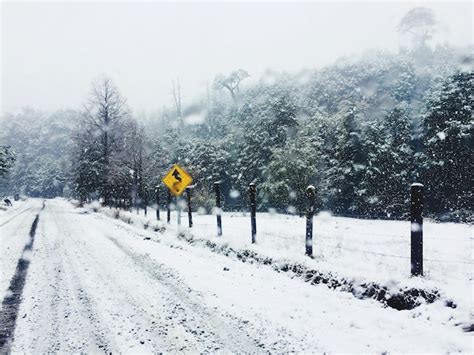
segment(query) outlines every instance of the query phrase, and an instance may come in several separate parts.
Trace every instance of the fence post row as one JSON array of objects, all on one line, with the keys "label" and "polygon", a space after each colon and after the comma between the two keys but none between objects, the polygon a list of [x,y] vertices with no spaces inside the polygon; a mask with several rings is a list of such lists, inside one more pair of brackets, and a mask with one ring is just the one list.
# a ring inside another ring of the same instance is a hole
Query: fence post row
[{"label": "fence post row", "polygon": [[157,206],[156,211],[156,217],[159,222],[160,218],[160,212],[159,189],[159,185],[156,185],[155,188],[155,201]]},{"label": "fence post row", "polygon": [[256,224],[256,186],[253,182],[249,184],[249,196],[250,200],[251,220],[251,227],[252,243],[256,243],[256,235],[257,231]]},{"label": "fence post row", "polygon": [[185,191],[186,191],[187,198],[188,216],[189,227],[192,228],[193,224],[192,217],[191,200],[191,189],[190,187],[186,187]]},{"label": "fence post row", "polygon": [[217,211],[216,215],[217,221],[217,234],[218,236],[222,236],[222,227],[221,208],[221,201],[220,182],[218,182],[220,181],[214,182],[214,187],[216,198],[216,205]]},{"label": "fence post row", "polygon": [[411,185],[411,274],[414,276],[423,276],[423,219],[422,215],[423,207],[423,185],[419,183],[415,183]]},{"label": "fence post row", "polygon": [[[411,274],[414,276],[423,276],[423,193],[424,185],[419,183],[413,183],[411,187]],[[306,194],[308,199],[308,205],[306,217],[306,226],[305,253],[308,257],[313,255],[313,220],[315,211],[316,191],[314,185],[309,185],[306,190]],[[256,221],[256,184],[252,182],[248,187],[250,206],[251,228],[251,239],[253,244],[256,243],[256,236],[257,232]],[[217,236],[222,236],[221,196],[220,181],[215,181],[214,186],[216,201]],[[188,211],[189,227],[193,226],[191,202],[191,187],[186,188]],[[172,196],[170,191],[168,191],[167,200],[167,223],[170,223],[171,216],[171,206]],[[159,186],[157,185],[155,190],[157,207],[156,212],[156,218],[160,221],[159,200]],[[179,208],[177,205],[178,213],[179,215]]]},{"label": "fence post row", "polygon": [[167,221],[168,225],[170,223],[171,215],[171,193],[168,189],[167,202]]},{"label": "fence post row", "polygon": [[309,185],[306,190],[306,192],[308,199],[308,206],[306,220],[306,232],[305,247],[305,251],[306,255],[311,257],[313,254],[313,219],[315,208],[315,188],[313,185]]}]

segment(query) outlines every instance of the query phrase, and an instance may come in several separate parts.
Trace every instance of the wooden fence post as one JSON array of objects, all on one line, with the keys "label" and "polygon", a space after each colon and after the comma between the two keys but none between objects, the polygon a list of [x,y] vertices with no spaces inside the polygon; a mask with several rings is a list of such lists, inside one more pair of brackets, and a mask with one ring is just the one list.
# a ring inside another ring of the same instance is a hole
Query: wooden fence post
[{"label": "wooden fence post", "polygon": [[250,202],[251,222],[251,229],[252,243],[256,243],[256,235],[257,231],[256,222],[256,186],[253,182],[249,184],[249,194]]},{"label": "wooden fence post", "polygon": [[306,220],[306,236],[305,243],[306,255],[312,257],[313,253],[313,219],[315,207],[315,188],[313,185],[309,185],[306,190],[306,192],[308,199],[308,206]]},{"label": "wooden fence post", "polygon": [[144,190],[144,214],[146,218],[147,216],[147,211],[148,199],[148,195],[149,193],[147,185],[145,185]]},{"label": "wooden fence post", "polygon": [[188,216],[189,228],[192,228],[193,224],[192,217],[191,200],[191,187],[186,187],[185,192],[186,190],[187,200]]},{"label": "wooden fence post", "polygon": [[423,207],[423,185],[419,183],[415,183],[411,185],[411,274],[414,276],[423,276],[423,219],[422,215]]},{"label": "wooden fence post", "polygon": [[217,230],[218,236],[222,236],[222,225],[221,212],[222,214],[221,207],[221,197],[220,186],[220,182],[218,181],[219,182],[214,182],[214,188],[216,196],[216,205],[217,211],[216,215],[217,221]]},{"label": "wooden fence post", "polygon": [[171,193],[168,189],[167,202],[167,222],[169,225],[171,218]]}]

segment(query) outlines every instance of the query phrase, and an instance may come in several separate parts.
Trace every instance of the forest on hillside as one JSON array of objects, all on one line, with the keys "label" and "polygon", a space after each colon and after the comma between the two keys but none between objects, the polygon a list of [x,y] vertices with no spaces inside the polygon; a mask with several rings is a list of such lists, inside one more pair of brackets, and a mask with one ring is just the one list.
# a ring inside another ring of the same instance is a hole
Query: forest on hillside
[{"label": "forest on hillside", "polygon": [[214,183],[220,181],[224,210],[248,210],[248,184],[257,184],[258,210],[303,214],[308,205],[307,186],[314,185],[316,192],[316,207],[338,215],[371,218],[407,218],[409,211],[410,185],[415,182],[425,184],[425,215],[440,220],[472,222],[473,190],[473,48],[430,43],[437,25],[433,12],[426,8],[413,8],[400,20],[397,30],[410,36],[411,44],[394,52],[377,50],[367,51],[362,55],[340,59],[328,66],[296,72],[267,72],[259,78],[243,69],[216,75],[214,82],[203,89],[199,100],[183,99],[179,79],[171,83],[172,104],[152,114],[135,115],[130,109],[120,90],[108,76],[101,76],[92,82],[90,95],[83,99],[83,109],[43,112],[28,108],[1,116],[0,153],[0,188],[4,195],[17,193],[37,197],[63,196],[84,202],[98,199],[104,204],[130,208],[154,203],[158,192],[164,205],[167,191],[160,181],[172,164],[178,163],[193,176],[193,203],[200,211],[210,213],[214,206]]},{"label": "forest on hillside", "polygon": [[194,178],[194,203],[210,212],[214,203],[213,182],[221,181],[225,209],[247,209],[247,185],[253,181],[257,186],[259,209],[301,214],[306,205],[305,188],[312,183],[316,188],[317,207],[338,215],[385,218],[405,218],[409,210],[409,187],[412,182],[425,184],[425,211],[428,216],[445,220],[470,220],[472,215],[473,127],[472,115],[474,74],[471,68],[471,49],[440,46],[433,48],[422,46],[397,53],[372,51],[356,59],[344,58],[327,67],[295,73],[269,73],[247,85],[251,74],[241,69],[225,75],[218,75],[213,86],[203,90],[202,100],[183,102],[178,81],[173,83],[174,105],[149,116],[134,117],[119,90],[109,78],[102,77],[95,81],[82,111],[69,110],[50,113],[28,109],[2,116],[1,142],[8,150],[2,150],[3,156],[14,157],[15,161],[3,159],[12,169],[1,181],[4,194],[17,192],[31,196],[53,197],[58,196],[73,197],[84,201],[101,197],[104,203],[125,205],[153,203],[155,186],[159,186],[164,197],[166,190],[159,182],[173,163],[180,163]]}]

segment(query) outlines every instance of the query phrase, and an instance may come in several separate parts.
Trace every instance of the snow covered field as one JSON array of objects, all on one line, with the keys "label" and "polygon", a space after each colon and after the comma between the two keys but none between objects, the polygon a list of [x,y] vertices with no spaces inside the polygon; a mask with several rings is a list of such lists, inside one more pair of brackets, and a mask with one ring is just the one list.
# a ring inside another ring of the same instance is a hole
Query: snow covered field
[{"label": "snow covered field", "polygon": [[[32,199],[0,215],[1,295],[4,299],[18,259],[22,254],[33,219],[40,214],[32,251],[23,255],[30,263],[12,338],[7,340],[5,349],[15,352],[159,352],[303,352],[472,352],[472,336],[454,324],[472,321],[471,250],[472,227],[450,224],[427,224],[425,231],[425,258],[444,262],[425,261],[426,278],[409,279],[409,224],[402,222],[367,221],[321,216],[315,223],[315,260],[304,257],[304,220],[296,217],[261,214],[257,216],[258,244],[251,247],[248,217],[241,214],[224,214],[222,243],[249,249],[278,258],[296,261],[357,278],[374,279],[378,281],[438,287],[457,303],[457,308],[446,307],[443,300],[404,311],[397,311],[371,299],[359,300],[349,293],[331,290],[322,284],[314,286],[264,265],[245,263],[178,239],[175,218],[172,224],[149,222],[142,216],[126,213],[132,224],[105,216],[115,211],[103,208],[98,214],[87,208],[75,208],[64,199],[48,200],[41,210],[42,201]],[[184,234],[217,240],[213,216],[196,216],[192,231],[184,227]],[[12,310],[3,304],[1,317]],[[154,232],[152,228],[165,226],[164,232]],[[450,267],[452,260],[466,262]],[[143,221],[151,226],[143,230]],[[153,211],[147,218],[153,220]],[[394,255],[389,257],[373,253]]]},{"label": "snow covered field", "polygon": [[[448,297],[452,297],[469,307],[472,301],[471,293],[474,258],[473,239],[474,226],[465,224],[424,222],[424,279],[410,278],[410,223],[406,221],[367,220],[332,216],[326,212],[322,212],[315,216],[313,242],[314,260],[304,256],[305,240],[305,219],[297,216],[266,213],[257,213],[257,245],[251,245],[250,219],[249,213],[237,212],[226,212],[222,213],[223,237],[217,237],[216,216],[193,214],[193,228],[188,228],[187,213],[183,212],[180,231],[201,239],[207,239],[237,248],[253,250],[262,255],[285,260],[296,261],[320,270],[334,273],[346,278],[372,281],[384,284],[418,285],[439,288]],[[140,226],[147,221],[155,221],[155,210],[149,209],[148,218],[144,218],[144,211],[140,209],[139,216],[135,212],[127,214]],[[157,224],[169,230],[173,238],[178,232],[176,214],[173,210],[170,225],[163,222]],[[166,220],[166,211],[161,211],[161,220]],[[110,215],[112,211],[104,211]]]}]

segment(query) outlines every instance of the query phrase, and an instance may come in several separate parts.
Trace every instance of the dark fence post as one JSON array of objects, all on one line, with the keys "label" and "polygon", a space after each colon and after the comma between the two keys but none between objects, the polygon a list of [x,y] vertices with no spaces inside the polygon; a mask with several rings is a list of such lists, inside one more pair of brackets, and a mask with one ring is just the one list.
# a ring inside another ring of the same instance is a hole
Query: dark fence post
[{"label": "dark fence post", "polygon": [[313,253],[313,219],[315,207],[315,186],[309,185],[306,190],[306,192],[308,199],[308,206],[306,220],[306,238],[305,243],[306,255],[312,257]]},{"label": "dark fence post", "polygon": [[423,207],[423,185],[419,183],[415,183],[411,185],[411,274],[414,276],[423,276],[423,219],[422,215]]},{"label": "dark fence post", "polygon": [[135,204],[137,215],[139,215],[139,211],[140,205],[139,207],[140,200],[138,192],[138,189],[135,195]]},{"label": "dark fence post", "polygon": [[167,221],[168,225],[170,223],[171,215],[171,193],[168,189],[167,202]]},{"label": "dark fence post", "polygon": [[186,187],[187,202],[188,214],[189,227],[192,228],[193,224],[192,217],[191,198],[191,189],[190,187]]},{"label": "dark fence post", "polygon": [[144,213],[145,217],[147,216],[147,212],[148,198],[148,188],[149,187],[145,186],[144,191]]},{"label": "dark fence post", "polygon": [[255,183],[250,183],[249,186],[250,209],[251,213],[251,225],[252,243],[256,243],[256,213],[256,187]]},{"label": "dark fence post", "polygon": [[157,207],[156,208],[156,216],[157,220],[160,220],[160,212],[159,189],[159,185],[156,185],[155,190],[155,199]]},{"label": "dark fence post", "polygon": [[221,197],[220,186],[220,182],[218,181],[219,182],[214,182],[214,186],[216,197],[216,205],[217,211],[216,215],[217,219],[217,228],[218,236],[222,236],[222,225],[221,212],[222,214],[221,207]]}]

